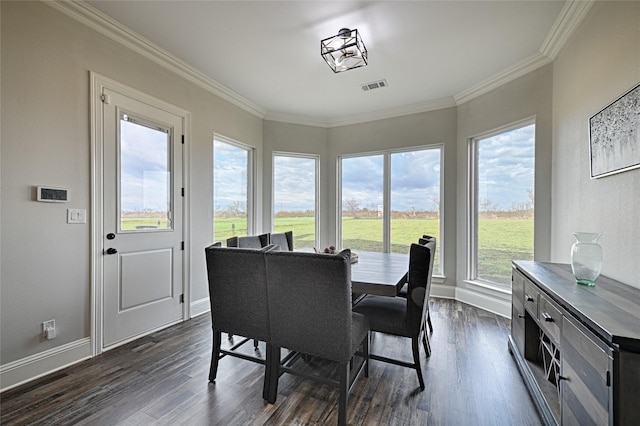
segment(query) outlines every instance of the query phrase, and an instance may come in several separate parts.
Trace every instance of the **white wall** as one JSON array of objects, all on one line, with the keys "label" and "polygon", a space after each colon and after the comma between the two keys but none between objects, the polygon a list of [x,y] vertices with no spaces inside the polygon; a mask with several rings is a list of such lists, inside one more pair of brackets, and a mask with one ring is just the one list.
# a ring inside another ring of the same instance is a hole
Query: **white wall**
[{"label": "white wall", "polygon": [[[1,256],[0,357],[2,365],[85,339],[90,335],[91,224],[66,225],[66,208],[89,209],[91,204],[90,183],[91,163],[89,97],[89,71],[93,71],[191,112],[190,169],[190,204],[191,297],[193,301],[208,297],[204,252],[204,247],[212,242],[212,140],[215,132],[257,147],[259,159],[262,155],[262,119],[220,98],[94,31],[41,2],[1,2],[2,119],[1,138]],[[70,203],[36,203],[33,187],[40,184],[69,187]],[[56,319],[57,337],[48,341],[41,338],[41,322]]]},{"label": "white wall", "polygon": [[574,241],[572,233],[578,231],[603,233],[600,240],[604,254],[602,274],[640,288],[640,168],[598,179],[590,179],[589,156],[589,118],[640,82],[640,2],[605,2],[595,3],[581,25],[564,46],[554,63],[553,86],[553,204],[551,257],[553,261],[570,262],[570,248]]}]

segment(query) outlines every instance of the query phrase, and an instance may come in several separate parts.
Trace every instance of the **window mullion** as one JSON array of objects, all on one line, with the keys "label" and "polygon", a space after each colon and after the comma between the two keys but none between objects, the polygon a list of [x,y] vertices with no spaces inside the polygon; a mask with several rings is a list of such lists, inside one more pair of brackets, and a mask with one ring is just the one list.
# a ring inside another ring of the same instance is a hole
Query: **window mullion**
[{"label": "window mullion", "polygon": [[391,163],[390,152],[384,154],[383,193],[383,252],[391,252],[391,204],[390,200],[391,194]]}]

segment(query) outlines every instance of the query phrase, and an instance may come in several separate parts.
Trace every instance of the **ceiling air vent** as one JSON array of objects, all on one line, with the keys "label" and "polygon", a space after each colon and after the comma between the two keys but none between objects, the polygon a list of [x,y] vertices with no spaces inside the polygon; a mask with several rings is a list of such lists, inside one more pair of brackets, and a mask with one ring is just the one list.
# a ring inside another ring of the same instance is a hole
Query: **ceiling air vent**
[{"label": "ceiling air vent", "polygon": [[388,85],[385,79],[369,83],[363,84],[361,87],[363,91],[368,91],[381,88],[384,88],[388,86]]}]

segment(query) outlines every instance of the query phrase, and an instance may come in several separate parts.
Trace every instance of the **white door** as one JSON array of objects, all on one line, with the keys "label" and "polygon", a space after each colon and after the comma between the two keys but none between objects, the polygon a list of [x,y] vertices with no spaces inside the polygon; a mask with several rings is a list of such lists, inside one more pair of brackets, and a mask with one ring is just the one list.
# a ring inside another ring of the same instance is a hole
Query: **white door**
[{"label": "white door", "polygon": [[182,152],[183,118],[146,102],[103,88],[102,92],[103,130],[103,251],[103,348],[106,349],[183,320],[183,260]]}]

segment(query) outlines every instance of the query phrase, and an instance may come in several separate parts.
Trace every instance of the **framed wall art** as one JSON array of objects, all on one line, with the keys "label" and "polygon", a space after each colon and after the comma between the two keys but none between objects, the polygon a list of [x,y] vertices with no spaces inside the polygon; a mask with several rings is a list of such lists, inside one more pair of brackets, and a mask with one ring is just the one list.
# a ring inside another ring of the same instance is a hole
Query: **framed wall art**
[{"label": "framed wall art", "polygon": [[640,167],[640,83],[633,88],[591,117],[589,121],[590,137],[590,158],[591,178],[598,178]]}]

